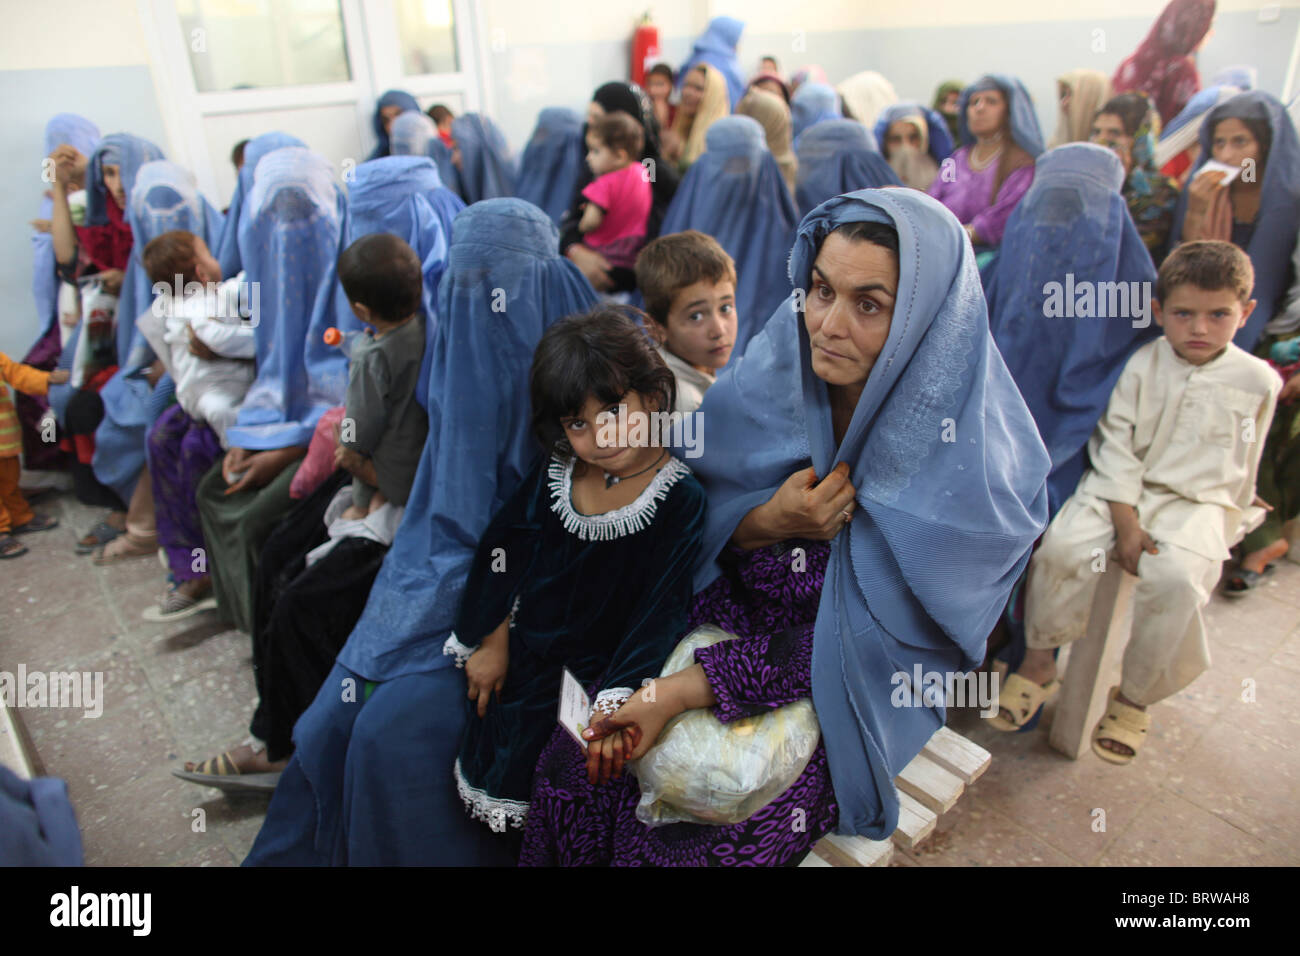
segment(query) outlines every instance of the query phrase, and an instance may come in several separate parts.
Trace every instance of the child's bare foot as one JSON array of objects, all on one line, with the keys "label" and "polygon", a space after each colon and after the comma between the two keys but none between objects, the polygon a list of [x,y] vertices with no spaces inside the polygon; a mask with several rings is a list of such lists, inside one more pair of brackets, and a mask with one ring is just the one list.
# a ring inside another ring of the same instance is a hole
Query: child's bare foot
[{"label": "child's bare foot", "polygon": [[367,512],[363,509],[355,505],[349,505],[341,515],[341,519],[350,521],[355,520],[359,520],[365,517]]},{"label": "child's bare foot", "polygon": [[1229,596],[1240,597],[1257,586],[1262,575],[1271,570],[1273,563],[1285,557],[1289,550],[1289,540],[1285,537],[1281,537],[1266,547],[1247,554],[1240,561],[1238,570],[1231,574],[1224,585],[1224,593]]},{"label": "child's bare foot", "polygon": [[372,495],[367,514],[373,514],[387,503],[386,499],[380,491],[376,490]]}]

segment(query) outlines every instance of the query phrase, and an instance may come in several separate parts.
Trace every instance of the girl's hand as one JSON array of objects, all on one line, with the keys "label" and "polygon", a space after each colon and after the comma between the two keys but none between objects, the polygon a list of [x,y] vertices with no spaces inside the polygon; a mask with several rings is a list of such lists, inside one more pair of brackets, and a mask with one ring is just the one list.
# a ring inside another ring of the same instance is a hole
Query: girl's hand
[{"label": "girl's hand", "polygon": [[63,384],[68,382],[70,378],[70,372],[66,369],[55,369],[49,373],[48,383],[53,384]]},{"label": "girl's hand", "polygon": [[466,660],[465,669],[468,687],[467,697],[477,702],[477,713],[480,718],[485,716],[490,697],[493,692],[500,698],[508,668],[508,644],[497,645],[482,645]]},{"label": "girl's hand", "polygon": [[[589,743],[587,751],[587,767],[589,783],[606,783],[611,776],[620,777],[625,762],[640,758],[654,745],[667,722],[681,710],[665,694],[662,680],[654,700],[647,700],[643,690],[636,691],[615,713],[596,720],[582,735]],[[606,744],[616,737],[619,742]]]}]

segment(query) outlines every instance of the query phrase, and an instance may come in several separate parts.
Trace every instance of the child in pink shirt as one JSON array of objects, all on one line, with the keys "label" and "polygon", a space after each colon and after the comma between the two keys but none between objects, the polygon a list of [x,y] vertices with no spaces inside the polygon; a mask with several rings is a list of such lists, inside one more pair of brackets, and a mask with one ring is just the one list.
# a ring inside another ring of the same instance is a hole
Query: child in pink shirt
[{"label": "child in pink shirt", "polygon": [[584,245],[603,254],[612,267],[634,268],[637,254],[646,241],[646,223],[652,204],[652,187],[647,172],[636,158],[640,156],[644,143],[644,132],[639,123],[626,113],[612,112],[590,125],[586,136],[587,162],[596,178],[582,192],[587,201],[578,229],[584,236]]}]

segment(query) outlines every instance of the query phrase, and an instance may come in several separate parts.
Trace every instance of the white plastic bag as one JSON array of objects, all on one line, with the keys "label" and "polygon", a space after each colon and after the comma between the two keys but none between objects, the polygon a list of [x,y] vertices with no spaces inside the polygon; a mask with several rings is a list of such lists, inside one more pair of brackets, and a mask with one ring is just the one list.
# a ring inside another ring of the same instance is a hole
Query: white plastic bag
[{"label": "white plastic bag", "polygon": [[[806,767],[820,739],[820,729],[810,698],[753,716],[723,724],[706,708],[690,710],[669,721],[658,741],[634,766],[642,794],[635,814],[642,823],[652,827],[681,822],[721,825],[743,822],[790,787]],[[663,677],[692,666],[696,649],[736,637],[712,626],[698,628],[680,642],[664,665]]]},{"label": "white plastic bag", "polygon": [[113,335],[118,297],[105,291],[101,278],[96,275],[79,280],[79,294],[82,319],[80,325],[80,333],[70,372],[70,383],[75,388],[80,388],[99,371],[94,362],[96,345]]}]

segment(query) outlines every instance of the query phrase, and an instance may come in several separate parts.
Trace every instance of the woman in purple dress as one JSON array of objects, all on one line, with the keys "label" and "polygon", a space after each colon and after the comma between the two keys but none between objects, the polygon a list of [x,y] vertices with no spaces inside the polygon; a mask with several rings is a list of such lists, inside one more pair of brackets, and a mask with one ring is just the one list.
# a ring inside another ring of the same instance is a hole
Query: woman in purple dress
[{"label": "woman in purple dress", "polygon": [[[911,189],[862,190],[826,201],[803,219],[790,257],[790,275],[796,291],[705,396],[710,439],[693,466],[710,500],[689,628],[712,623],[738,638],[696,650],[694,665],[655,682],[655,694],[639,693],[585,732],[587,740],[618,737],[612,757],[588,755],[561,729],[552,736],[536,767],[520,862],[524,865],[795,865],[830,830],[884,840],[898,824],[898,798],[891,781],[944,721],[942,707],[893,707],[899,674],[967,671],[979,663],[987,636],[1046,521],[1048,455],[990,335],[974,259],[957,218],[933,199]],[[811,697],[823,736],[806,768],[792,786],[746,821],[725,825],[678,823],[651,828],[638,821],[639,783],[621,770],[651,747],[669,720],[686,710],[708,706],[723,723]]]}]

